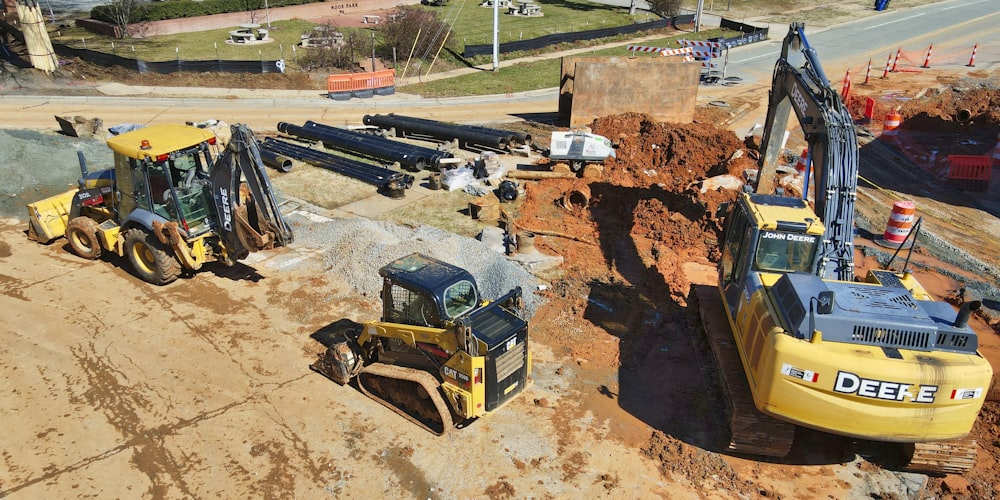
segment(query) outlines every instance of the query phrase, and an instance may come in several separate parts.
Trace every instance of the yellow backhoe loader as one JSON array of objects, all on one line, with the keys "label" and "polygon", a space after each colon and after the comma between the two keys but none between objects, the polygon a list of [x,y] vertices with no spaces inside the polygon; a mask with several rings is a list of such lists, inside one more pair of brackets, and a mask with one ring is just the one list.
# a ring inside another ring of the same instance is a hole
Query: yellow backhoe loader
[{"label": "yellow backhoe loader", "polygon": [[107,253],[127,257],[136,275],[153,284],[164,285],[176,280],[183,270],[198,271],[206,262],[217,261],[231,266],[250,252],[282,246],[292,242],[292,232],[280,213],[253,133],[245,125],[232,125],[230,142],[221,151],[215,134],[209,130],[187,125],[161,124],[137,129],[111,137],[107,142],[114,155],[114,168],[89,173],[81,155],[82,177],[77,188],[28,205],[28,237],[45,244],[65,235],[72,251],[84,259],[96,259]]}]

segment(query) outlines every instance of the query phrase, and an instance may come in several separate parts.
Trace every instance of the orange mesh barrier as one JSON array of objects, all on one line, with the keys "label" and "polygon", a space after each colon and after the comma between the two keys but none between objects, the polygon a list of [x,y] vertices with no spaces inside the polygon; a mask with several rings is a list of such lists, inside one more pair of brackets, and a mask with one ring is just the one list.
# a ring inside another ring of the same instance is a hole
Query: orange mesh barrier
[{"label": "orange mesh barrier", "polygon": [[374,72],[328,75],[328,92],[333,93],[339,93],[352,92],[360,90],[370,90],[394,86],[395,70],[391,69],[387,69]]}]

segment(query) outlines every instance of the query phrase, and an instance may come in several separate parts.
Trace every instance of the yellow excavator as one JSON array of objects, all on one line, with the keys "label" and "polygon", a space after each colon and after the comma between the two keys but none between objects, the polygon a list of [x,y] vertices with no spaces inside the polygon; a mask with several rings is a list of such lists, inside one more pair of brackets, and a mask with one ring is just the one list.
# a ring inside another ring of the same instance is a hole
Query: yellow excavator
[{"label": "yellow excavator", "polygon": [[383,313],[380,321],[333,323],[325,333],[327,348],[310,368],[343,386],[354,380],[363,393],[436,435],[443,435],[457,423],[465,424],[495,410],[524,391],[530,380],[531,366],[527,323],[516,311],[521,308],[521,289],[516,287],[492,302],[481,297],[475,279],[467,270],[421,254],[412,254],[393,261],[381,268]]},{"label": "yellow excavator", "polygon": [[113,152],[114,167],[89,173],[85,161],[80,155],[81,178],[78,186],[66,192],[28,205],[28,237],[45,244],[65,235],[72,251],[80,257],[93,260],[105,253],[127,256],[136,275],[150,283],[164,285],[175,281],[183,270],[197,271],[207,262],[216,261],[230,266],[254,251],[284,246],[292,242],[292,232],[281,215],[260,155],[259,146],[251,130],[244,125],[233,125],[228,143],[221,151],[216,134],[207,128],[176,124],[160,124],[136,129],[111,137],[106,143]]},{"label": "yellow excavator", "polygon": [[[910,272],[872,271],[861,281],[854,277],[853,225],[858,169],[858,147],[852,118],[826,78],[804,34],[804,24],[792,23],[774,72],[756,189],[722,208],[725,229],[718,275],[721,304],[732,335],[710,323],[720,314],[702,303],[703,320],[729,396],[731,451],[779,457],[789,453],[796,425],[865,440],[904,443],[908,469],[939,473],[960,473],[973,467],[976,442],[966,438],[979,414],[992,379],[992,367],[977,351],[977,335],[966,324],[980,302],[967,302],[957,313],[949,304],[933,300]],[[813,167],[815,203],[768,193],[791,109],[794,109],[808,144]],[[789,61],[791,47],[800,49],[805,62],[799,67]]]}]

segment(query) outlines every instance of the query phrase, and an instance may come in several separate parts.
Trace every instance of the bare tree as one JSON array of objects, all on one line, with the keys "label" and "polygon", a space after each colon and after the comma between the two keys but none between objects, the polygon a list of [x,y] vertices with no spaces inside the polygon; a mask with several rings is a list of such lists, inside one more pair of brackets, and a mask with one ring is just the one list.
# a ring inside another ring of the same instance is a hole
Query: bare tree
[{"label": "bare tree", "polygon": [[248,12],[250,24],[259,24],[259,20],[261,15],[260,9],[264,7],[264,0],[243,0],[242,3],[244,11]]},{"label": "bare tree", "polygon": [[116,27],[115,33],[117,38],[125,38],[130,37],[129,26],[147,7],[147,0],[109,0],[107,5],[109,14],[112,18]]},{"label": "bare tree", "polygon": [[678,15],[682,2],[681,0],[646,0],[650,10],[651,11],[665,18],[672,17]]}]

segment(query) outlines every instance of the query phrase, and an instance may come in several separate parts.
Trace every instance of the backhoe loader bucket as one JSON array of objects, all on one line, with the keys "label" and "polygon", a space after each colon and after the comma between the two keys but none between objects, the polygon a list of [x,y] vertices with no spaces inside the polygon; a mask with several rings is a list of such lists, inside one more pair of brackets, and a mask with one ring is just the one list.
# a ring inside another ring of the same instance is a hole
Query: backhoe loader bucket
[{"label": "backhoe loader bucket", "polygon": [[29,239],[35,240],[45,244],[65,234],[73,199],[78,189],[73,189],[64,193],[47,198],[27,205],[29,222],[28,235]]}]

